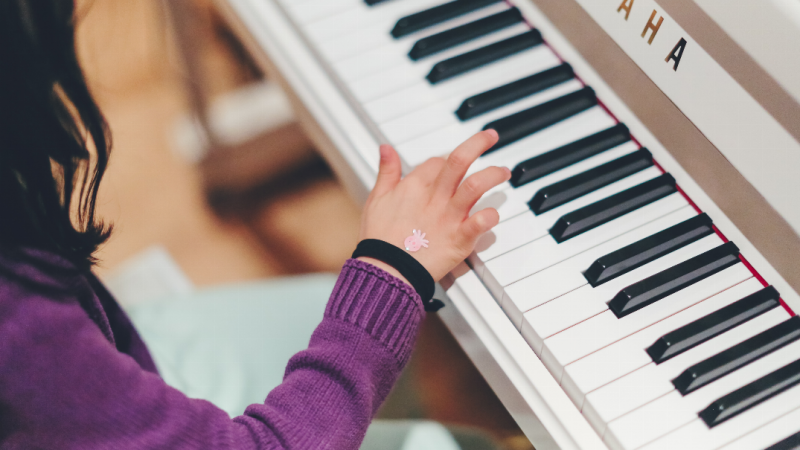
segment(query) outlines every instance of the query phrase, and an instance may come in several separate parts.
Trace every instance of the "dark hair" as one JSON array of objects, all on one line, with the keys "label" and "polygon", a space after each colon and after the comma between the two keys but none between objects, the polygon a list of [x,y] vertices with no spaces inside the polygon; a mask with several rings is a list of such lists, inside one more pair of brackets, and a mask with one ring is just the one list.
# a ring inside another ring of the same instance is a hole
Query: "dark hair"
[{"label": "dark hair", "polygon": [[0,245],[6,248],[32,247],[53,251],[70,260],[80,267],[89,268],[94,262],[92,254],[109,236],[111,229],[95,218],[95,205],[99,184],[107,165],[110,148],[110,137],[107,125],[88,88],[77,58],[75,43],[75,6],[73,0],[2,0],[0,4],[0,148]]}]

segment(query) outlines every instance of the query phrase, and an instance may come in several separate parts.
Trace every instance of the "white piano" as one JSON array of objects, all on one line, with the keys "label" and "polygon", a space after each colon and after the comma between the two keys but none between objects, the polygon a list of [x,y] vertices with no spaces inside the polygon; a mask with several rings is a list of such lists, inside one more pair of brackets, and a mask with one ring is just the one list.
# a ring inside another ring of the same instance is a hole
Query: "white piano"
[{"label": "white piano", "polygon": [[800,3],[788,0],[220,0],[217,4],[256,58],[295,100],[303,123],[353,197],[364,200],[376,176],[379,143],[394,144],[408,170],[432,156],[444,155],[469,136],[487,126],[498,130],[502,142],[477,162],[474,171],[491,164],[513,168],[513,180],[487,194],[477,207],[496,206],[502,222],[481,240],[474,254],[442,282],[443,320],[537,449],[786,449],[800,446],[800,321],[792,311],[800,311],[800,202]]}]

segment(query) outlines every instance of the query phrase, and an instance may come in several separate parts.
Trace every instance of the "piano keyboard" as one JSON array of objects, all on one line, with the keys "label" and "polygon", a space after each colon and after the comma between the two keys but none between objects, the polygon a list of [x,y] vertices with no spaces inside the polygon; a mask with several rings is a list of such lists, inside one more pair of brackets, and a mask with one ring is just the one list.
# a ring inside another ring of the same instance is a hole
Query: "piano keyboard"
[{"label": "piano keyboard", "polygon": [[490,127],[498,131],[501,140],[475,164],[470,173],[494,164],[512,168],[512,180],[487,194],[475,208],[496,207],[502,222],[480,241],[469,263],[513,324],[595,431],[611,449],[736,449],[797,448],[800,437],[800,321],[780,299],[780,294],[753,270],[734,242],[728,241],[709,215],[701,211],[603,102],[512,3],[496,0],[277,0],[334,77],[387,142],[393,144],[409,169],[434,156],[443,156],[474,133]]}]

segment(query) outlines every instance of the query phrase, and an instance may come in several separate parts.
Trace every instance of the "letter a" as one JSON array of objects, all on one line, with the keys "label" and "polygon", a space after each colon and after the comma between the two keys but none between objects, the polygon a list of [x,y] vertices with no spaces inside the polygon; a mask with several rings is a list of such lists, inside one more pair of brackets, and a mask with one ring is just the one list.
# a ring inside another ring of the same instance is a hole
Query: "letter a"
[{"label": "letter a", "polygon": [[626,12],[625,19],[626,20],[628,20],[634,1],[635,0],[622,0],[622,2],[618,8],[617,12],[619,12],[623,10]]},{"label": "letter a", "polygon": [[681,38],[669,55],[665,58],[665,62],[669,62],[670,60],[674,60],[674,71],[677,71],[678,66],[682,57],[684,50],[686,46],[687,42],[684,38]]}]

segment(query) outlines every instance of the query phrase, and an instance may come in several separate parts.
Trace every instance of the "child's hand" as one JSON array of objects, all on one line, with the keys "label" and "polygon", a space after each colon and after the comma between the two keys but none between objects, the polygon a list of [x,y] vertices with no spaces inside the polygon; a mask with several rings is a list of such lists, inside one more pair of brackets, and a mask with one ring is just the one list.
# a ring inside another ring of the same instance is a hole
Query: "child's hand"
[{"label": "child's hand", "polygon": [[[390,145],[380,147],[381,157],[380,168],[376,184],[365,205],[359,239],[379,239],[404,249],[404,240],[412,234],[412,230],[421,230],[429,242],[427,247],[411,253],[430,273],[437,282],[472,252],[478,238],[500,222],[496,209],[488,208],[469,216],[470,210],[483,194],[493,187],[508,180],[512,173],[506,168],[490,167],[474,174],[461,183],[471,164],[482,154],[497,142],[498,136],[494,130],[486,130],[475,135],[455,149],[447,159],[433,158],[422,164],[401,180],[401,165],[398,154]],[[386,270],[402,279],[398,272],[386,264],[371,258],[360,258]]]}]

